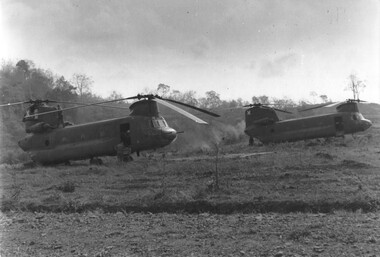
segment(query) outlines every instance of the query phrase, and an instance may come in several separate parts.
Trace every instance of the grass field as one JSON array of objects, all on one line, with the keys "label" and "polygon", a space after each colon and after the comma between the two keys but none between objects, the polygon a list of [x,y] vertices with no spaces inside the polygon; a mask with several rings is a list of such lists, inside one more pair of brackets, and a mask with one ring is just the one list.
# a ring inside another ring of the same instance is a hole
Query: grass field
[{"label": "grass field", "polygon": [[[211,159],[184,159],[175,160],[177,156],[163,156],[156,154],[151,158],[143,157],[133,162],[120,164],[116,163],[114,159],[107,159],[105,166],[91,166],[84,162],[75,162],[71,166],[39,167],[27,169],[17,166],[2,166],[2,210],[43,211],[61,211],[72,212],[101,209],[107,212],[114,212],[122,210],[160,212],[164,211],[171,212],[183,211],[190,212],[201,212],[232,213],[236,211],[247,212],[293,212],[297,211],[328,212],[338,209],[373,211],[379,207],[380,191],[379,156],[380,148],[376,142],[380,141],[376,136],[361,135],[354,139],[336,139],[327,143],[310,142],[288,143],[257,148],[247,147],[244,143],[231,146],[220,147],[221,154],[217,160],[214,152],[209,152]],[[223,159],[223,153],[236,152],[246,153],[254,151],[272,152],[268,154],[243,158]],[[220,180],[216,181],[216,169]]]},{"label": "grass field", "polygon": [[[75,162],[70,166],[64,166],[24,168],[20,165],[1,165],[1,208],[3,215],[0,223],[3,233],[2,256],[22,255],[63,256],[134,256],[189,255],[200,256],[212,255],[285,256],[336,256],[343,251],[348,256],[364,256],[379,252],[380,232],[380,126],[376,122],[368,133],[328,140],[287,143],[258,147],[248,147],[245,142],[232,145],[218,145],[218,159],[215,149],[193,153],[170,153],[156,152],[148,156],[137,158],[134,162],[119,164],[112,158],[106,158],[104,166],[91,166],[84,162]],[[223,154],[250,153],[255,152],[272,152],[268,154],[241,158],[223,158]],[[79,225],[87,234],[76,231]],[[344,247],[352,241],[355,246]],[[209,159],[199,158],[207,154]],[[78,242],[73,249],[74,240]]]}]

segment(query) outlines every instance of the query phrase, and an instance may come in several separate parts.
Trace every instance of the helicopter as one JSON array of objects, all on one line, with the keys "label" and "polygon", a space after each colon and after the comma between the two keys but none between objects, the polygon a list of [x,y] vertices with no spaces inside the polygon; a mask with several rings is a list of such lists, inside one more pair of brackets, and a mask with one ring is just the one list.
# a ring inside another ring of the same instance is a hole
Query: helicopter
[{"label": "helicopter", "polygon": [[[197,107],[171,99],[166,99],[154,94],[136,96],[88,104],[81,104],[63,109],[58,106],[49,106],[48,103],[59,103],[58,101],[46,100],[36,100],[0,105],[0,107],[21,104],[31,104],[27,110],[23,119],[27,135],[18,142],[19,147],[30,155],[33,162],[44,165],[49,164],[68,163],[72,160],[90,159],[90,164],[102,164],[101,156],[117,156],[119,161],[128,161],[133,160],[130,154],[135,153],[139,156],[141,151],[152,150],[166,146],[175,141],[177,134],[181,133],[169,127],[165,119],[160,115],[157,102],[174,110],[200,124],[208,124],[205,121],[168,102],[171,102],[188,107],[215,117],[219,117],[219,115]],[[132,99],[138,100],[129,106],[130,112],[129,116],[76,125],[70,123],[63,120],[63,112],[69,110],[91,106],[113,107],[103,105],[108,103]]]},{"label": "helicopter", "polygon": [[359,111],[358,103],[364,101],[357,99],[349,99],[343,102],[333,103],[329,103],[314,107],[302,110],[303,111],[324,107],[332,107],[337,105],[335,113],[283,120],[279,120],[276,111],[291,113],[286,111],[258,103],[247,105],[244,107],[249,107],[245,112],[245,117],[246,127],[244,131],[249,137],[249,145],[253,145],[254,139],[258,139],[262,144],[270,143],[289,142],[302,140],[319,138],[342,137],[346,134],[351,134],[364,131],[372,126],[372,122],[364,117]]}]

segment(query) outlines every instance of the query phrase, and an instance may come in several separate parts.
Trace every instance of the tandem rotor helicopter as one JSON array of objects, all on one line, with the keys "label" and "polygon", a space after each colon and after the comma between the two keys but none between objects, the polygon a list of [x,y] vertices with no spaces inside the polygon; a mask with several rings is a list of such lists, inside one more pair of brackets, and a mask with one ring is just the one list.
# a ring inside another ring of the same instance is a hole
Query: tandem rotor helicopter
[{"label": "tandem rotor helicopter", "polygon": [[[53,106],[48,106],[47,103],[63,103],[58,101],[46,100],[31,100],[23,102],[4,104],[0,107],[24,104],[31,104],[23,119],[25,130],[28,135],[18,142],[19,147],[29,154],[33,162],[43,164],[67,163],[72,160],[90,159],[90,164],[102,164],[101,156],[117,156],[119,160],[132,160],[131,153],[136,153],[138,157],[141,151],[160,148],[170,144],[175,140],[179,132],[169,127],[164,118],[160,115],[157,102],[172,109],[200,124],[208,123],[184,110],[168,102],[171,102],[188,107],[215,117],[219,117],[219,115],[191,105],[170,99],[166,99],[156,95],[148,94],[89,104],[82,104],[75,106],[63,109]],[[137,99],[129,108],[130,112],[129,116],[76,125],[63,121],[63,111],[90,106],[98,106],[107,107],[102,104],[126,100],[132,100]]]},{"label": "tandem rotor helicopter", "polygon": [[349,99],[344,102],[333,103],[329,103],[302,110],[300,111],[307,111],[313,109],[324,107],[331,107],[336,106],[337,113],[326,114],[286,120],[280,120],[277,115],[276,111],[291,113],[286,111],[258,103],[243,106],[248,108],[245,112],[245,117],[246,127],[244,131],[249,137],[249,144],[253,145],[255,138],[264,143],[272,143],[287,142],[319,138],[342,137],[346,134],[351,134],[364,131],[372,126],[372,122],[364,117],[359,111],[358,103],[364,101],[357,99]]}]

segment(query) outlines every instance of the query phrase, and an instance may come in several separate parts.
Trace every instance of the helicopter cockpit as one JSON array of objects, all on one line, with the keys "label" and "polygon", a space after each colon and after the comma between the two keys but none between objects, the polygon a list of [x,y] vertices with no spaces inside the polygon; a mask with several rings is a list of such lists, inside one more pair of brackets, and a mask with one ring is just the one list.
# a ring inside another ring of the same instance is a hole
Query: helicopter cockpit
[{"label": "helicopter cockpit", "polygon": [[166,121],[163,117],[152,117],[151,122],[152,127],[157,128],[168,127],[168,125]]}]

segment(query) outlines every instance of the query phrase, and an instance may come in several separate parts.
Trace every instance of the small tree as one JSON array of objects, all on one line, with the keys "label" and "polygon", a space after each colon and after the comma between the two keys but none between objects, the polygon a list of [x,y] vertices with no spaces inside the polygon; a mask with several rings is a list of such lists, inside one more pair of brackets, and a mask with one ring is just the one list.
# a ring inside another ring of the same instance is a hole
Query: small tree
[{"label": "small tree", "polygon": [[314,105],[316,103],[316,99],[318,95],[315,91],[311,91],[310,94],[311,98],[312,97]]},{"label": "small tree", "polygon": [[110,95],[107,99],[110,100],[115,100],[123,98],[122,94],[114,90],[113,90]]},{"label": "small tree", "polygon": [[359,79],[356,74],[352,73],[351,73],[348,78],[349,80],[347,87],[344,89],[352,91],[353,95],[353,99],[359,99],[359,92],[363,91],[366,86],[364,81],[359,80]]},{"label": "small tree", "polygon": [[327,96],[328,95],[320,95],[321,100],[322,98],[323,103],[327,103],[329,100]]},{"label": "small tree", "polygon": [[75,73],[72,78],[72,79],[71,83],[77,88],[79,95],[81,99],[84,97],[82,96],[91,92],[90,90],[93,83],[93,81],[91,78],[84,74],[81,74]]},{"label": "small tree", "polygon": [[258,97],[254,96],[252,98],[252,102],[253,104],[261,102],[260,101],[260,99]]},{"label": "small tree", "polygon": [[170,91],[170,86],[160,83],[157,88],[157,93],[162,96],[164,97],[168,96],[167,95]]},{"label": "small tree", "polygon": [[48,91],[47,97],[55,100],[68,101],[75,101],[77,97],[76,90],[74,86],[70,84],[70,82],[65,79],[63,75],[53,82],[53,88],[49,93]]},{"label": "small tree", "polygon": [[259,96],[259,103],[264,104],[270,104],[269,97],[265,95],[261,95],[263,96]]},{"label": "small tree", "polygon": [[214,91],[207,91],[206,94],[206,98],[207,108],[215,108],[219,106],[221,104],[220,95]]}]

